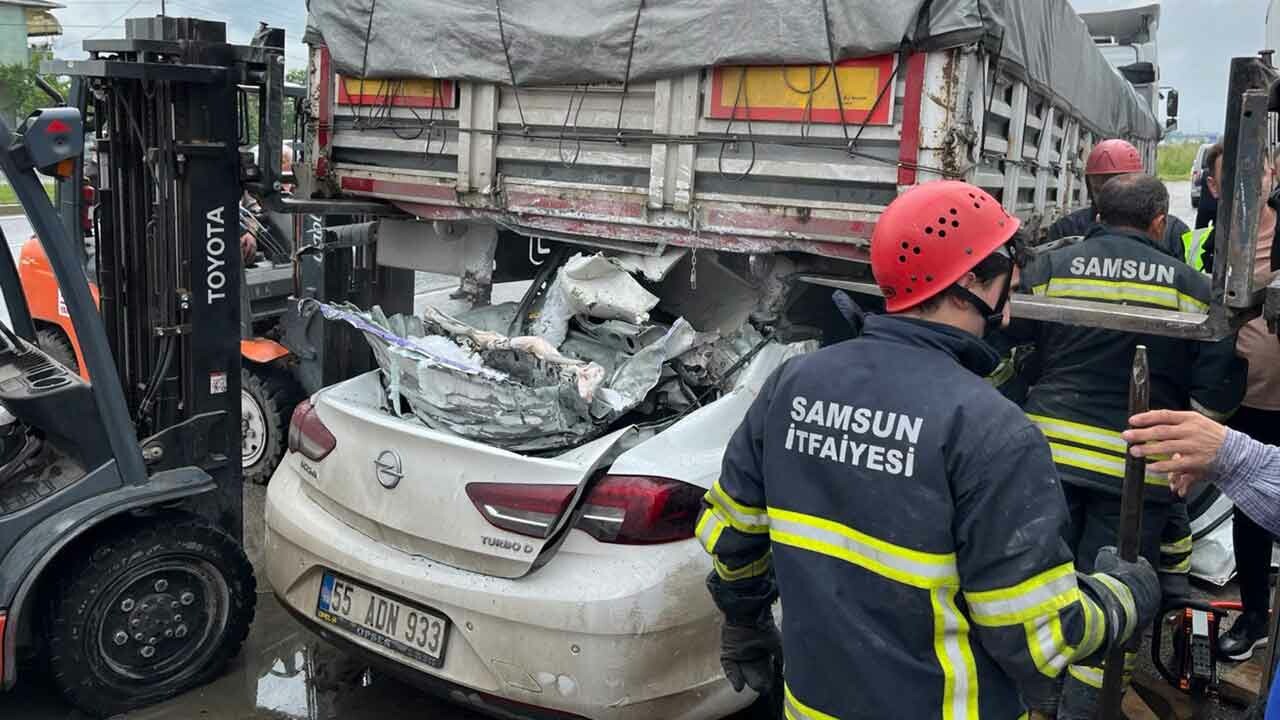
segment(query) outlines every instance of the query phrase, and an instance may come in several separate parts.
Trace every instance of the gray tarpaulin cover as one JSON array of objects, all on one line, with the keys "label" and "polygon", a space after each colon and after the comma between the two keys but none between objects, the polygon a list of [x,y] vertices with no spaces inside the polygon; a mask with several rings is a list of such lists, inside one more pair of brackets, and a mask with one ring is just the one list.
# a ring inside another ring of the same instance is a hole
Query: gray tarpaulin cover
[{"label": "gray tarpaulin cover", "polygon": [[721,64],[816,64],[841,59],[895,51],[905,43],[924,48],[942,48],[982,40],[1006,63],[1035,85],[1054,94],[1107,135],[1157,138],[1158,124],[1136,93],[1097,50],[1086,27],[1065,0],[936,0],[930,5],[923,0],[826,0],[827,14],[822,0],[666,0],[642,5],[636,0],[310,0],[307,40],[328,45],[340,72],[371,77],[433,77],[520,84],[564,84],[656,79]]}]

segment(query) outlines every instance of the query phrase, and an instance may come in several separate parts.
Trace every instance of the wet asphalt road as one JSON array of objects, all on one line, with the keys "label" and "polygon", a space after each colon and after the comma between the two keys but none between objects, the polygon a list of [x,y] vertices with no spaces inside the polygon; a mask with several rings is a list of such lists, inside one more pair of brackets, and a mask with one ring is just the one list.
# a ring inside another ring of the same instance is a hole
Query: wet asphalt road
[{"label": "wet asphalt road", "polygon": [[[299,624],[264,589],[258,600],[257,618],[244,651],[235,659],[228,673],[210,685],[163,704],[125,716],[130,720],[387,720],[410,717],[437,720],[480,720],[481,716],[454,703],[430,696],[391,677],[367,671],[365,666],[323,642]],[[85,717],[62,702],[37,666],[23,667],[23,682],[15,692],[0,696],[0,718],[19,720],[78,720]],[[246,487],[246,546],[255,565],[261,565],[263,488]],[[1170,183],[1172,213],[1189,222],[1195,218],[1189,199],[1189,183]],[[16,249],[31,231],[24,218],[0,218],[9,246]],[[1237,709],[1223,708],[1212,716],[1225,720],[1241,716]]]}]

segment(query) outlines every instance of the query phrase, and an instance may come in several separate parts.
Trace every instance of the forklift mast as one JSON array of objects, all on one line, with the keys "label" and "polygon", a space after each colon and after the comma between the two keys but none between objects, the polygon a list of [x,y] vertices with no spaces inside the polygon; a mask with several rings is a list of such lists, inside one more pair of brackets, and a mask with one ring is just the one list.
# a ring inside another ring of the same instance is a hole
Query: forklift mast
[{"label": "forklift mast", "polygon": [[283,90],[283,30],[263,30],[248,47],[227,44],[225,24],[184,18],[158,17],[127,20],[125,39],[85,41],[90,60],[46,62],[44,72],[72,76],[77,89],[83,88],[94,125],[99,176],[94,262],[100,293],[100,311],[119,377],[150,471],[195,463],[214,476],[221,491],[213,512],[220,524],[238,536],[241,531],[240,448],[240,311],[241,273],[239,210],[243,180],[263,181],[260,171],[242,173],[241,146],[247,144],[246,88],[266,95]]}]

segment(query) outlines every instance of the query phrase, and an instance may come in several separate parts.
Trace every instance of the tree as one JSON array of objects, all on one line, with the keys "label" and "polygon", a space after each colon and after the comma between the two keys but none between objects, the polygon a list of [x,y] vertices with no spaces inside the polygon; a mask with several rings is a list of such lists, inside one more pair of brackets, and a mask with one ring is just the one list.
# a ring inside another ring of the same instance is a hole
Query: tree
[{"label": "tree", "polygon": [[[248,144],[252,145],[259,143],[259,98],[256,94],[251,93],[248,98],[249,132]],[[293,138],[297,113],[296,105],[294,99],[286,97],[282,109],[282,131],[284,139],[288,140]],[[286,72],[286,83],[305,86],[307,81],[305,70],[294,69]]]},{"label": "tree", "polygon": [[[0,112],[6,120],[14,124],[20,122],[36,109],[53,105],[55,101],[43,92],[35,83],[41,61],[53,58],[50,46],[38,46],[31,48],[27,64],[0,65]],[[69,89],[69,82],[62,78],[46,77],[45,79],[65,96]]]}]

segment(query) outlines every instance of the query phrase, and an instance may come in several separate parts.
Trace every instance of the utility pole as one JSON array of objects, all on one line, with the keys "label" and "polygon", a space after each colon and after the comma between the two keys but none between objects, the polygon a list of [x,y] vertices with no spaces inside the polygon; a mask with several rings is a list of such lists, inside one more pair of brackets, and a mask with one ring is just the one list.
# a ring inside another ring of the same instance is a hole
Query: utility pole
[{"label": "utility pole", "polygon": [[160,13],[162,17],[167,16],[166,7],[166,0],[160,0],[161,11]]}]

